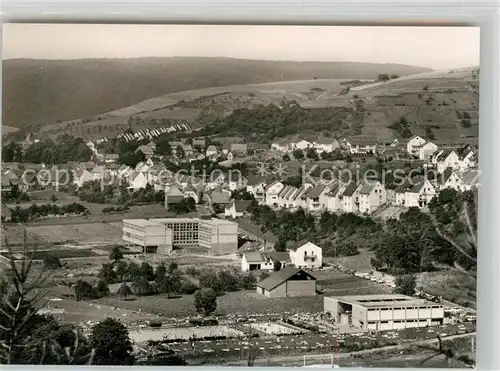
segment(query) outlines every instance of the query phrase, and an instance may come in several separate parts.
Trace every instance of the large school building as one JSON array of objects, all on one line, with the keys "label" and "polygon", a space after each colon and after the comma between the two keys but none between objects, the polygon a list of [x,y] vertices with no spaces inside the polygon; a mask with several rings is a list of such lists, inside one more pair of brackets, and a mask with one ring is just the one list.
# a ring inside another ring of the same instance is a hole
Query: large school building
[{"label": "large school building", "polygon": [[123,236],[123,242],[142,247],[144,252],[155,252],[161,254],[169,253],[175,245],[181,247],[190,246],[201,246],[209,249],[215,254],[227,254],[236,252],[238,241],[238,224],[230,221],[213,218],[160,218],[156,219],[124,219],[122,224]]},{"label": "large school building", "polygon": [[403,295],[389,294],[391,295],[373,295],[330,297],[324,297],[324,312],[329,314],[334,318],[336,322],[342,325],[351,325],[358,328],[377,331],[401,329],[415,327],[423,327],[443,324],[444,318],[444,309],[442,305],[425,300]]}]

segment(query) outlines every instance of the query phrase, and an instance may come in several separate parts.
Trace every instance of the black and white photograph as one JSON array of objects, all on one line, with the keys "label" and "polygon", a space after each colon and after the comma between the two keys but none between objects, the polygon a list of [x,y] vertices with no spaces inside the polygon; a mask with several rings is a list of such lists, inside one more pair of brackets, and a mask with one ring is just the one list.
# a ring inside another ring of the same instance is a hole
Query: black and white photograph
[{"label": "black and white photograph", "polygon": [[0,301],[0,363],[13,365],[218,366],[339,368],[348,367],[474,368],[476,364],[477,193],[481,183],[479,164],[479,27],[198,25],[9,23],[2,26],[2,88]]}]

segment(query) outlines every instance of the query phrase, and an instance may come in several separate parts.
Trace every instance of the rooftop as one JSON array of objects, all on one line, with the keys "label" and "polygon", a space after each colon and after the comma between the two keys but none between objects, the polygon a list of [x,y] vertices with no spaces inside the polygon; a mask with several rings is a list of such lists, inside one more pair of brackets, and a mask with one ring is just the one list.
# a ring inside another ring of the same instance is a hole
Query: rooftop
[{"label": "rooftop", "polygon": [[404,304],[406,306],[420,306],[424,305],[441,306],[440,304],[433,303],[433,302],[404,295],[396,294],[383,294],[379,295],[356,295],[350,296],[330,297],[334,299],[352,304],[357,305],[368,308],[389,307],[400,304]]},{"label": "rooftop", "polygon": [[310,277],[310,279],[317,280],[314,276],[300,269],[296,268],[292,266],[286,266],[286,267],[272,274],[267,278],[257,283],[257,286],[269,291],[274,289],[276,287],[289,279],[297,274]]},{"label": "rooftop", "polygon": [[122,223],[127,223],[132,224],[138,226],[145,226],[158,225],[158,223],[145,219],[123,219]]},{"label": "rooftop", "polygon": [[215,218],[210,218],[212,219],[192,219],[202,222],[214,225],[228,225],[237,224],[228,220],[219,219]]}]

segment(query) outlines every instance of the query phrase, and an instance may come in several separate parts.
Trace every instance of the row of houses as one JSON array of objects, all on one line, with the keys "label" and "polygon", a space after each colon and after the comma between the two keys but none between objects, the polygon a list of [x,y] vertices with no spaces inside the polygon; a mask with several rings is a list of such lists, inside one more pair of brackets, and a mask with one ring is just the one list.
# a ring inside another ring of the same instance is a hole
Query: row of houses
[{"label": "row of houses", "polygon": [[362,180],[345,183],[338,180],[313,184],[305,184],[300,187],[286,185],[280,181],[275,181],[269,184],[263,181],[247,184],[247,191],[253,195],[260,204],[264,204],[277,209],[281,208],[292,209],[302,208],[314,213],[322,211],[371,214],[382,206],[387,205],[424,208],[442,189],[452,188],[458,191],[468,191],[478,186],[479,171],[469,170],[465,172],[460,172],[448,167],[436,180],[422,179],[412,182],[408,180],[404,181],[394,189],[388,189],[379,181]]},{"label": "row of houses", "polygon": [[292,152],[297,149],[305,151],[306,150],[312,149],[320,153],[326,152],[329,153],[342,149],[354,154],[361,154],[376,153],[377,149],[377,143],[370,139],[364,138],[354,138],[350,139],[344,138],[340,140],[333,138],[326,138],[324,139],[319,139],[311,142],[306,140],[302,140],[295,142],[276,142],[271,145],[271,149],[283,153]]},{"label": "row of houses", "polygon": [[[311,212],[320,212],[326,210],[333,212],[358,212],[370,214],[382,205],[386,203],[387,198],[386,191],[381,182],[375,181],[371,182],[367,181],[355,181],[346,183],[336,180],[327,183],[309,184],[305,184],[299,188],[289,185],[285,185],[279,181],[274,182],[265,188],[265,204],[274,208],[286,208],[291,209],[302,208]],[[246,188],[250,192],[253,190]]]},{"label": "row of houses", "polygon": [[[167,127],[151,128],[147,128],[139,131],[135,133],[125,133],[121,134],[116,138],[122,138],[127,141],[148,139],[152,139],[166,133],[170,133],[182,131],[189,131],[192,129],[188,123],[181,123],[179,124],[174,124]],[[107,138],[104,138],[105,141]]]},{"label": "row of houses", "polygon": [[478,152],[468,145],[456,148],[441,148],[431,141],[429,141],[417,135],[413,135],[406,143],[406,152],[411,155],[423,161],[427,161],[431,165],[436,168],[439,173],[443,173],[448,168],[455,170],[465,171],[472,168],[476,167],[478,162]]}]

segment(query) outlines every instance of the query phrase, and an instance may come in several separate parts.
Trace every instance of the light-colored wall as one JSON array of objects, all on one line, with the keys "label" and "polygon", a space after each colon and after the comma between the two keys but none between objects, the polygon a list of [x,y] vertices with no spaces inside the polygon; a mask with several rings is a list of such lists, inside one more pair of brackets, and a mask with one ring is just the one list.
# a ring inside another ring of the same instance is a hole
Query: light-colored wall
[{"label": "light-colored wall", "polygon": [[128,223],[124,223],[122,227],[122,237],[123,241],[144,247],[149,246],[158,246],[159,250],[158,253],[167,253],[171,251],[172,247],[172,231],[166,228],[162,225],[147,225],[143,226],[137,225],[132,225]]},{"label": "light-colored wall", "polygon": [[438,148],[438,146],[431,142],[429,142],[424,145],[424,146],[420,148],[420,152],[419,154],[420,160],[429,160],[431,156]]},{"label": "light-colored wall", "polygon": [[446,168],[451,168],[455,170],[459,169],[461,165],[461,162],[457,154],[453,150],[448,156],[437,163],[437,169],[439,173],[445,172]]},{"label": "light-colored wall", "polygon": [[311,296],[316,294],[316,280],[311,280],[297,281],[291,280],[286,282],[286,291],[288,297],[305,296]]},{"label": "light-colored wall", "polygon": [[[290,251],[290,258],[293,265],[298,268],[303,268],[314,269],[322,267],[322,249],[319,247],[309,242],[304,245],[298,248],[294,251]],[[310,259],[306,260],[304,258],[304,254],[306,251],[308,256],[311,256],[311,252],[316,257],[313,263]]]},{"label": "light-colored wall", "polygon": [[[203,234],[200,235],[200,245],[213,249],[213,253],[218,254],[234,253],[237,249],[238,237],[238,224],[234,223],[213,224],[200,220],[200,230],[205,228],[210,230],[210,237],[206,236]],[[205,237],[208,237],[208,241]]]},{"label": "light-colored wall", "polygon": [[421,137],[417,137],[407,142],[407,144],[406,148],[408,153],[413,154],[417,154],[416,149],[415,151],[414,146],[420,146],[424,145],[426,141],[422,138]]},{"label": "light-colored wall", "polygon": [[265,296],[271,298],[273,298],[286,297],[287,291],[286,293],[287,285],[286,287],[286,282],[283,282],[283,283],[272,290],[270,291],[265,290]]},{"label": "light-colored wall", "polygon": [[454,189],[458,191],[460,190],[462,183],[462,181],[460,177],[455,173],[453,173],[443,186],[442,185],[441,189],[450,188]]},{"label": "light-colored wall", "polygon": [[330,313],[330,315],[334,318],[336,318],[338,314],[339,310],[339,306],[338,301],[336,298],[328,297],[324,297],[324,312],[326,313]]},{"label": "light-colored wall", "polygon": [[273,206],[274,203],[278,204],[278,193],[284,188],[284,184],[278,183],[270,187],[266,192],[266,204],[269,206]]}]

